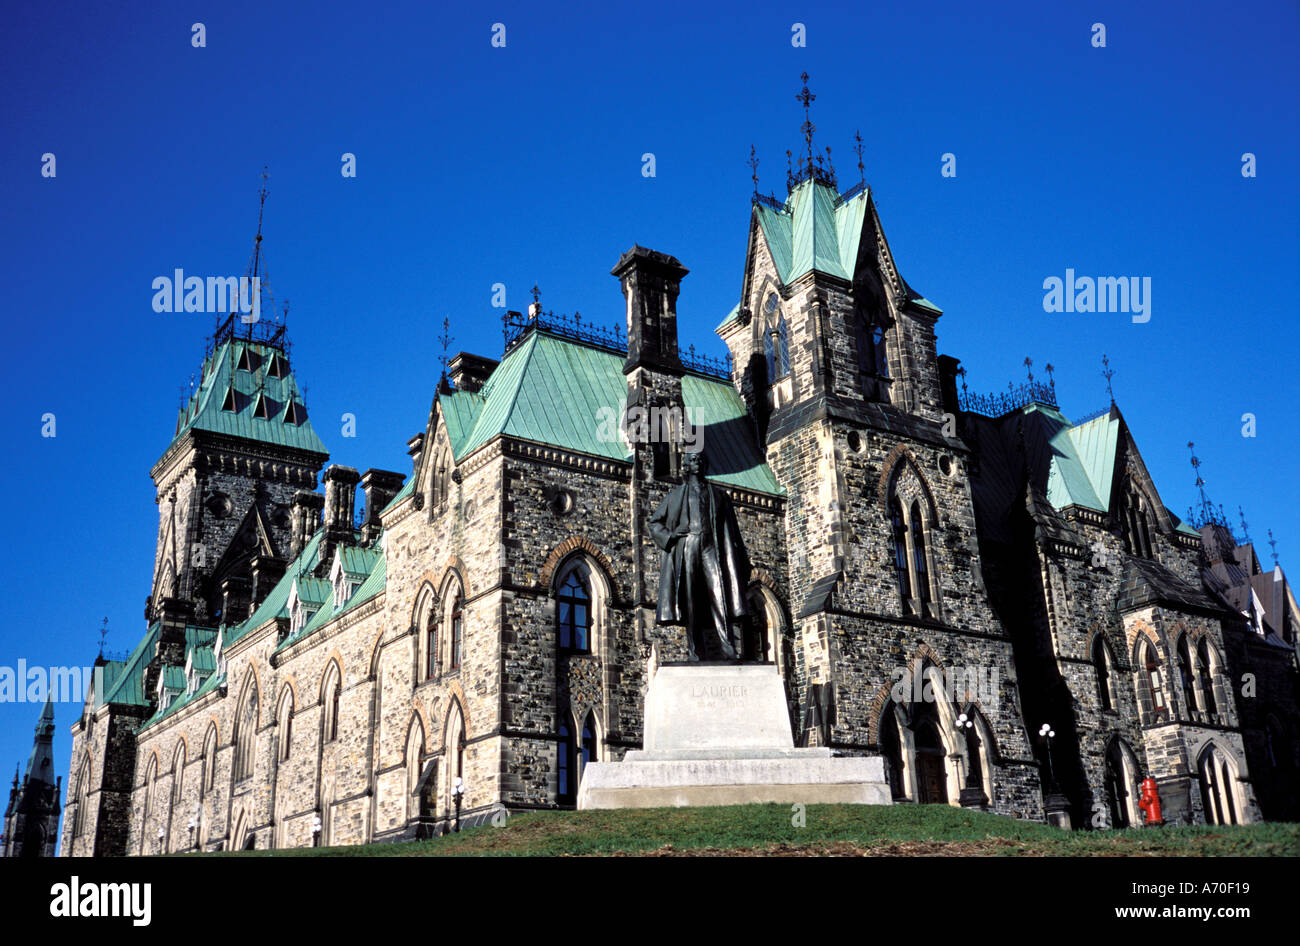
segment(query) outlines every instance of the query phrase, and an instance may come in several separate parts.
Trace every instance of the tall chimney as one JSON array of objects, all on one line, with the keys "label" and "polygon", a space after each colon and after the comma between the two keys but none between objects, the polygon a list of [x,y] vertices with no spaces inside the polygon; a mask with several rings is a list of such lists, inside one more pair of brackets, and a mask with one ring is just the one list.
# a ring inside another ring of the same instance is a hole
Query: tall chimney
[{"label": "tall chimney", "polygon": [[627,306],[628,336],[628,359],[624,367],[625,374],[638,367],[654,368],[679,374],[682,369],[678,356],[676,301],[680,290],[680,281],[689,271],[674,257],[635,245],[622,255],[610,274],[620,279]]},{"label": "tall chimney", "polygon": [[320,526],[321,512],[324,505],[324,498],[317,492],[302,489],[295,494],[291,515],[291,546],[288,561],[296,560],[309,540]]},{"label": "tall chimney", "polygon": [[403,474],[371,468],[363,474],[360,481],[364,496],[364,508],[362,534],[362,544],[368,544],[373,541],[381,526],[379,514],[392,500],[400,490],[405,479]]},{"label": "tall chimney", "polygon": [[354,541],[353,520],[355,501],[355,487],[360,478],[358,471],[353,468],[335,464],[329,467],[322,476],[325,486],[325,511],[324,534],[316,571],[320,575],[327,574],[338,544],[350,544]]},{"label": "tall chimney", "polygon": [[623,428],[638,457],[658,480],[674,480],[680,472],[683,433],[686,418],[682,392],[683,369],[678,354],[676,303],[681,280],[688,272],[675,257],[637,246],[622,255],[611,273],[619,279],[626,301],[628,325],[628,357],[622,369],[628,381]]}]

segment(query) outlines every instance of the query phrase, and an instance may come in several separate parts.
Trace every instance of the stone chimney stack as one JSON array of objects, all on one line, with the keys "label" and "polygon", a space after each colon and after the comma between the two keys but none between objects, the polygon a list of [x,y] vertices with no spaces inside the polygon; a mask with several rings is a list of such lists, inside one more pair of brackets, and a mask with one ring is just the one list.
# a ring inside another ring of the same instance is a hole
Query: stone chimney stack
[{"label": "stone chimney stack", "polygon": [[620,280],[627,307],[629,357],[624,367],[625,375],[638,366],[680,373],[682,369],[679,361],[676,305],[681,279],[690,272],[674,257],[638,246],[634,247],[621,256],[611,273]]},{"label": "stone chimney stack", "polygon": [[674,480],[679,476],[684,427],[686,419],[682,391],[683,368],[678,355],[676,304],[681,279],[689,272],[674,257],[638,246],[623,254],[611,274],[619,278],[626,301],[628,325],[628,357],[622,370],[627,378],[627,394],[622,428],[638,457],[638,467],[651,471],[655,480]]},{"label": "stone chimney stack", "polygon": [[350,544],[354,541],[353,520],[355,501],[355,488],[360,478],[358,471],[353,468],[335,464],[329,467],[322,476],[325,486],[324,519],[324,534],[316,571],[321,576],[327,574],[337,547],[341,544]]},{"label": "stone chimney stack", "polygon": [[449,362],[448,371],[451,383],[458,391],[478,392],[499,363],[495,360],[467,353],[462,351]]},{"label": "stone chimney stack", "polygon": [[291,515],[291,544],[288,561],[296,560],[304,547],[320,526],[322,509],[324,505],[324,498],[317,492],[302,489],[295,494]]},{"label": "stone chimney stack", "polygon": [[368,544],[373,541],[381,527],[379,513],[388,505],[401,489],[406,476],[401,474],[372,468],[367,470],[362,476],[360,481],[364,496],[364,508],[362,534],[362,544]]}]

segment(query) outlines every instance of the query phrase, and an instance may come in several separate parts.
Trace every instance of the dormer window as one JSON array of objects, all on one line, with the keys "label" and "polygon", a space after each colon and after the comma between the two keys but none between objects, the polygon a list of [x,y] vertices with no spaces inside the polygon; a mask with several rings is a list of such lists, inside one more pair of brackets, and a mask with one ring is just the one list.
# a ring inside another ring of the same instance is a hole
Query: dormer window
[{"label": "dormer window", "polygon": [[262,419],[270,419],[271,413],[270,401],[265,394],[259,394],[256,403],[253,414],[254,417]]},{"label": "dormer window", "polygon": [[249,348],[245,345],[241,350],[236,366],[236,370],[252,371],[252,366]]},{"label": "dormer window", "polygon": [[301,415],[301,411],[296,401],[290,400],[287,405],[282,420],[284,424],[298,425],[302,423]]},{"label": "dormer window", "polygon": [[275,353],[272,357],[269,365],[267,369],[267,375],[277,379],[285,377],[288,373],[288,368],[287,361],[279,353]]},{"label": "dormer window", "polygon": [[225,394],[221,410],[231,412],[237,411],[237,406],[236,393],[233,387],[228,388]]}]

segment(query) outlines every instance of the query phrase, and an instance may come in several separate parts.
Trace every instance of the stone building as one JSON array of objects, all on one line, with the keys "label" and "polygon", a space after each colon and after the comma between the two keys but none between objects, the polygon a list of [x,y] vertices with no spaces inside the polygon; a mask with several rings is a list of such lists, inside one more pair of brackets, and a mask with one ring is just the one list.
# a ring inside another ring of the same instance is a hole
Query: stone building
[{"label": "stone building", "polygon": [[[790,177],[787,200],[754,195],[740,300],[717,328],[730,362],[712,363],[678,347],[677,298],[687,271],[673,256],[633,246],[615,265],[625,316],[611,333],[541,311],[508,314],[502,358],[458,354],[436,388],[425,426],[409,440],[410,474],[332,466],[307,414],[282,329],[229,321],[210,340],[199,384],[153,474],[161,518],[144,637],[125,661],[110,661],[76,725],[63,851],[75,855],[387,842],[442,832],[457,815],[472,823],[504,811],[572,807],[585,762],[615,760],[640,744],[647,662],[685,656],[682,630],[654,624],[658,557],[646,520],[677,479],[683,450],[703,448],[711,482],[729,492],[754,566],[747,650],[781,671],[797,743],[884,757],[897,801],[961,805],[1081,827],[1138,825],[1138,783],[1155,778],[1170,818],[1200,823],[1283,817],[1297,751],[1295,624],[1257,625],[1212,575],[1219,547],[1164,506],[1117,406],[1079,424],[1061,414],[1051,385],[1034,384],[997,402],[958,392],[959,362],[936,351],[937,308],[900,277],[868,187],[840,192],[831,170],[810,158]],[[1258,691],[1244,697],[1237,670],[1256,666]]]},{"label": "stone building", "polygon": [[0,846],[0,857],[54,857],[59,839],[58,833],[61,810],[61,777],[55,777],[53,757],[54,712],[52,697],[46,703],[37,723],[33,747],[21,780],[16,771],[4,820],[3,842]]}]

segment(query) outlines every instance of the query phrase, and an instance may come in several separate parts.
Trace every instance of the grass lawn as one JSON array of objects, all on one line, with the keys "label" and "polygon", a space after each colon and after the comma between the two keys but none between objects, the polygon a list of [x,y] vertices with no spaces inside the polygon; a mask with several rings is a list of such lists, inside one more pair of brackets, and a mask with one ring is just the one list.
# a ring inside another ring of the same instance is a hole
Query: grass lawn
[{"label": "grass lawn", "polygon": [[1049,856],[1295,856],[1300,855],[1300,823],[1278,823],[1223,827],[1187,826],[1117,831],[1064,831],[1044,825],[942,805],[912,806],[810,805],[805,811],[806,825],[796,828],[789,805],[770,804],[722,807],[540,812],[514,814],[503,827],[485,826],[429,841],[326,848],[243,852],[216,856],[359,856],[363,857],[485,855],[548,856],[579,855],[785,856],[936,855]]}]

